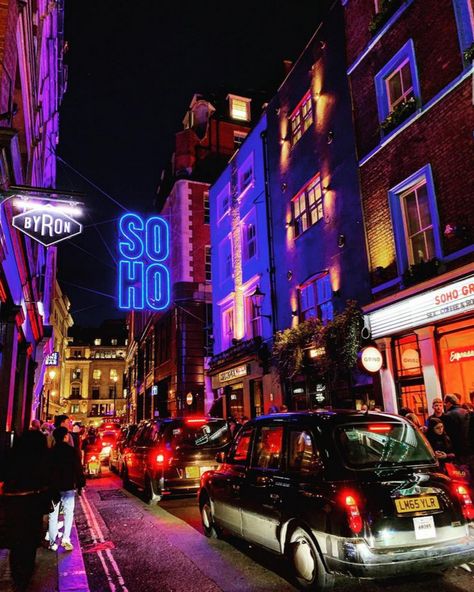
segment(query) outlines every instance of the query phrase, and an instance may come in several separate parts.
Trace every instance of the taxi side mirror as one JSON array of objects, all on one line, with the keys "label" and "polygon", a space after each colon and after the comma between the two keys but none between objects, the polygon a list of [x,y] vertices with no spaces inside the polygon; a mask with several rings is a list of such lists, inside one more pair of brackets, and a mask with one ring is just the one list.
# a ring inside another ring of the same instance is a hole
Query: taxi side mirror
[{"label": "taxi side mirror", "polygon": [[225,462],[226,455],[225,452],[221,451],[217,453],[215,459],[217,463],[221,464]]}]

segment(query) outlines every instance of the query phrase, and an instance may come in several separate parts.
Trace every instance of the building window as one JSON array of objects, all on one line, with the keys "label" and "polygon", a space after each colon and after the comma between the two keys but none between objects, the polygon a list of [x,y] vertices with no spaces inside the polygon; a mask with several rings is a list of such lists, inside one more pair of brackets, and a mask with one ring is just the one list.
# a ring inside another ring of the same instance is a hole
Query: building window
[{"label": "building window", "polygon": [[303,232],[323,218],[323,197],[320,177],[318,174],[293,200],[292,204],[293,210],[293,220],[295,232],[295,236],[300,236]]},{"label": "building window", "polygon": [[203,194],[203,202],[204,220],[204,224],[209,224],[210,222],[210,212],[209,197],[209,193],[210,192],[206,191]]},{"label": "building window", "polygon": [[229,212],[230,208],[230,197],[229,184],[227,184],[223,190],[218,194],[217,201],[218,205],[219,219],[223,217]]},{"label": "building window", "polygon": [[230,236],[221,242],[219,251],[220,255],[219,259],[220,265],[220,271],[221,281],[224,282],[228,279],[232,277],[233,264],[232,249],[231,241]]},{"label": "building window", "polygon": [[307,129],[309,128],[313,121],[313,114],[311,97],[311,93],[309,90],[289,117],[290,122],[291,142],[294,146],[299,140]]},{"label": "building window", "polygon": [[110,380],[115,381],[119,380],[118,379],[118,373],[116,369],[110,369],[110,373],[109,374]]},{"label": "building window", "polygon": [[92,399],[99,399],[100,397],[100,391],[99,387],[93,387],[92,390]]},{"label": "building window", "polygon": [[223,338],[222,343],[222,350],[228,349],[232,345],[232,341],[234,332],[234,319],[233,308],[229,308],[222,312],[222,336]]},{"label": "building window", "polygon": [[242,193],[250,186],[253,181],[254,177],[253,170],[253,154],[242,166],[239,170],[239,192]]},{"label": "building window", "polygon": [[[256,337],[261,335],[261,317],[257,314],[257,310],[249,294],[245,298],[245,308],[246,330],[246,335],[248,339]],[[253,287],[250,293],[251,293],[256,289]]]},{"label": "building window", "polygon": [[206,245],[205,250],[205,279],[208,283],[212,280],[212,276],[211,255],[211,247]]},{"label": "building window", "polygon": [[76,368],[72,370],[71,375],[71,380],[80,380],[81,378],[81,370],[80,368]]},{"label": "building window", "polygon": [[250,103],[251,99],[234,95],[228,94],[229,103],[230,117],[233,119],[243,121],[250,122]]},{"label": "building window", "polygon": [[116,387],[114,384],[113,386],[109,386],[109,398],[111,399],[116,398],[116,394],[117,392]]},{"label": "building window", "polygon": [[234,149],[237,150],[240,148],[248,134],[244,132],[241,132],[236,130],[233,132],[234,144]]},{"label": "building window", "polygon": [[389,197],[392,215],[399,273],[403,274],[409,266],[427,262],[435,258],[442,258],[441,240],[439,230],[439,220],[436,203],[431,167],[428,165],[389,191]]},{"label": "building window", "polygon": [[99,369],[94,369],[93,372],[93,380],[100,380],[101,378],[101,370]]},{"label": "building window", "polygon": [[306,284],[300,288],[300,319],[303,321],[313,317],[318,317],[324,325],[333,318],[332,289],[329,274],[325,274]]},{"label": "building window", "polygon": [[381,122],[385,120],[389,114],[411,99],[420,99],[421,95],[416,66],[414,47],[413,41],[410,39],[375,76],[375,83],[379,116]]},{"label": "building window", "polygon": [[79,413],[80,411],[80,405],[78,404],[71,404],[71,408],[70,412],[73,414]]},{"label": "building window", "polygon": [[255,224],[251,222],[251,223],[244,224],[243,233],[244,242],[243,247],[244,259],[249,260],[255,256],[257,251],[256,228]]},{"label": "building window", "polygon": [[81,356],[81,350],[74,350],[74,352],[73,357],[76,358],[80,358]]},{"label": "building window", "polygon": [[78,398],[81,396],[80,393],[80,387],[78,386],[72,386],[71,389],[71,398]]},{"label": "building window", "polygon": [[112,346],[116,346],[118,342],[117,339],[111,339],[111,344]]},{"label": "building window", "polygon": [[102,339],[98,338],[94,340],[94,345],[99,346],[101,345],[101,340]]}]

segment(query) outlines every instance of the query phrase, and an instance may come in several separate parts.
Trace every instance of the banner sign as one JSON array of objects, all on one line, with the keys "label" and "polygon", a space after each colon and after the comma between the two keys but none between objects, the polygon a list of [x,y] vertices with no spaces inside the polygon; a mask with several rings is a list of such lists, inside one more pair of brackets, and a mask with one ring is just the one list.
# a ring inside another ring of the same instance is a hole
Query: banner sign
[{"label": "banner sign", "polygon": [[460,314],[474,311],[474,275],[433,290],[428,291],[385,306],[366,315],[370,323],[371,337],[375,339],[415,328],[455,316]]},{"label": "banner sign", "polygon": [[474,361],[474,346],[466,346],[468,347],[454,349],[449,351],[449,362],[457,362],[470,361]]},{"label": "banner sign", "polygon": [[226,371],[219,373],[219,379],[220,383],[225,382],[244,376],[248,374],[248,369],[246,365],[240,365],[242,366],[235,367]]},{"label": "banner sign", "polygon": [[168,307],[170,300],[170,275],[166,263],[169,257],[170,247],[169,228],[168,224],[162,217],[156,216],[145,219],[135,214],[130,213],[123,215],[119,222],[119,240],[118,247],[120,255],[118,274],[118,306],[124,310],[146,310],[161,311]]},{"label": "banner sign", "polygon": [[59,364],[59,352],[52,352],[45,357],[45,365],[48,366],[58,366]]}]

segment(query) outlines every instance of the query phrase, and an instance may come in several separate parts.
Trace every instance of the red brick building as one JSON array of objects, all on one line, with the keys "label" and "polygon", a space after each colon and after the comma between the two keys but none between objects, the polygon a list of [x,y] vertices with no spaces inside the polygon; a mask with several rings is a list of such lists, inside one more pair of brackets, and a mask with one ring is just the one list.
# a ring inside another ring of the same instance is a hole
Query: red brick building
[{"label": "red brick building", "polygon": [[129,349],[127,353],[127,376],[130,399],[130,418],[135,419],[202,412],[210,406],[213,396],[205,374],[206,358],[211,355],[212,311],[209,211],[209,187],[248,133],[254,107],[250,98],[230,94],[223,97],[195,95],[183,120],[183,130],[175,135],[175,149],[169,168],[163,172],[156,200],[157,211],[169,222],[171,247],[170,272],[172,289],[171,304],[166,311],[158,313],[132,313],[129,317]]},{"label": "red brick building", "polygon": [[474,277],[474,118],[472,81],[474,44],[474,10],[472,0],[343,0],[347,43],[347,64],[352,96],[362,196],[372,288],[373,303],[365,308],[372,337],[384,352],[385,363],[380,375],[385,410],[396,411],[402,406],[411,407],[422,418],[430,414],[432,398],[456,391],[464,402],[474,390]]}]

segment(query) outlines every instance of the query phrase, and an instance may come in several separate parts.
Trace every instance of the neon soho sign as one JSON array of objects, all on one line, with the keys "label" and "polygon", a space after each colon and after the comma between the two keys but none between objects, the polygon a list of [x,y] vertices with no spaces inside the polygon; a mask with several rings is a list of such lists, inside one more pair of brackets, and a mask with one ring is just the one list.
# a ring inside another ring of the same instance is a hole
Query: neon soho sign
[{"label": "neon soho sign", "polygon": [[170,245],[168,224],[163,218],[156,216],[146,219],[131,213],[123,215],[119,222],[119,242],[118,246],[120,255],[118,281],[118,304],[120,309],[129,310],[140,310],[149,309],[155,311],[161,311],[168,307],[170,300],[170,276],[168,268],[164,264],[169,257]]}]

